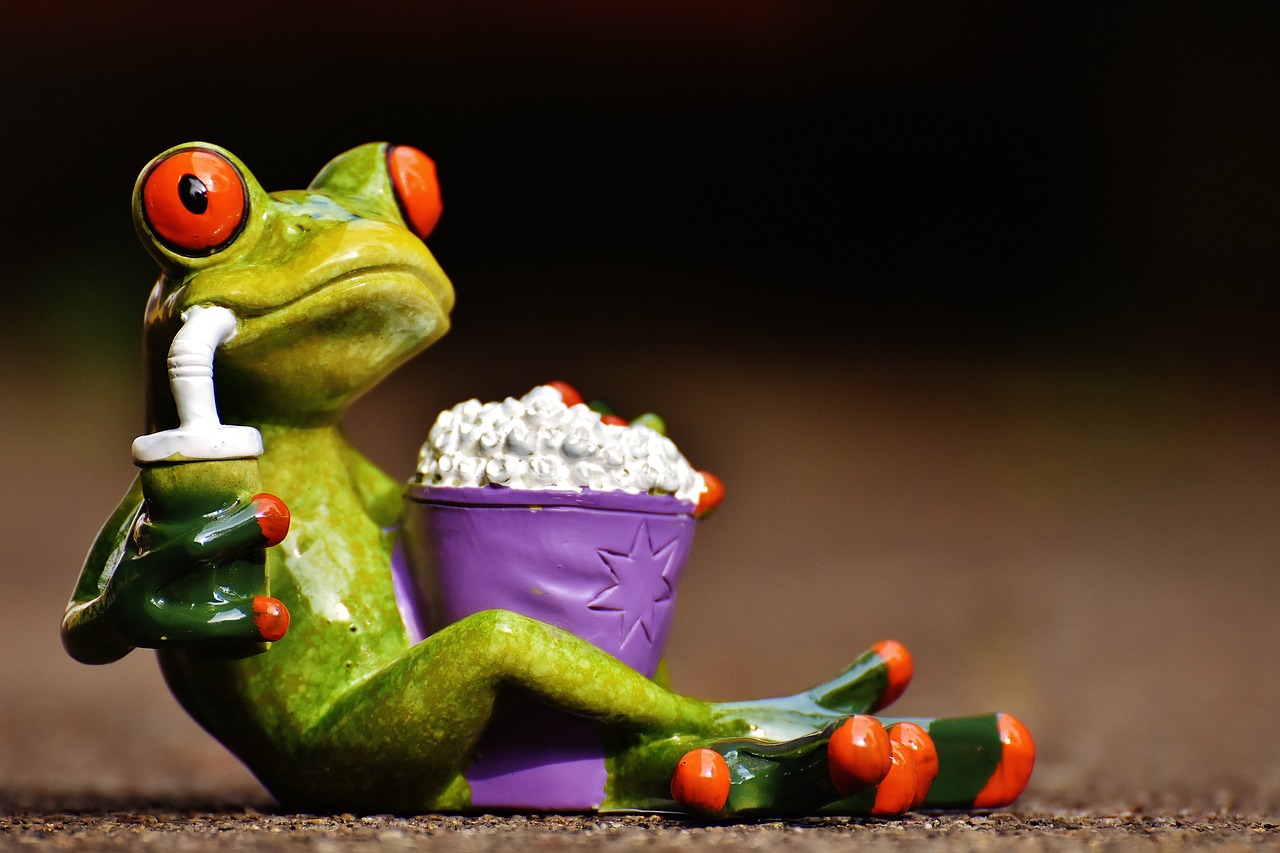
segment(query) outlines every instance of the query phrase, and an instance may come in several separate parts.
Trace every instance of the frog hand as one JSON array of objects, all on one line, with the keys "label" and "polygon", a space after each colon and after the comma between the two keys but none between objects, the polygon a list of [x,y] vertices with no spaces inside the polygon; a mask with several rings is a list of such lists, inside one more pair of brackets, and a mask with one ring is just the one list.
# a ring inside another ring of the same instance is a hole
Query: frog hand
[{"label": "frog hand", "polygon": [[148,648],[179,646],[190,648],[211,644],[258,643],[281,639],[287,629],[289,617],[283,602],[265,595],[265,549],[282,541],[289,528],[289,513],[282,500],[270,494],[262,494],[193,520],[157,522],[144,510],[135,525],[126,554],[104,590],[104,598],[110,602],[109,617],[118,634],[133,646]]}]

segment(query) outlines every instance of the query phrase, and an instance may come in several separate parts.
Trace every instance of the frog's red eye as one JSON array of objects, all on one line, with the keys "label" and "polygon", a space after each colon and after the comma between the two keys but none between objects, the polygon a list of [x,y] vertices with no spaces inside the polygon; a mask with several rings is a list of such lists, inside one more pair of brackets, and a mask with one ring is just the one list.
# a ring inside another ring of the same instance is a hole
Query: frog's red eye
[{"label": "frog's red eye", "polygon": [[387,156],[388,168],[402,214],[411,228],[420,238],[425,239],[434,228],[442,212],[442,202],[434,161],[420,150],[409,146],[390,146]]},{"label": "frog's red eye", "polygon": [[195,255],[212,253],[230,243],[238,233],[243,223],[247,204],[247,192],[244,180],[238,169],[220,154],[204,149],[189,149],[176,152],[154,166],[144,179],[142,191],[143,210],[147,221],[156,235],[172,249],[183,254]]}]

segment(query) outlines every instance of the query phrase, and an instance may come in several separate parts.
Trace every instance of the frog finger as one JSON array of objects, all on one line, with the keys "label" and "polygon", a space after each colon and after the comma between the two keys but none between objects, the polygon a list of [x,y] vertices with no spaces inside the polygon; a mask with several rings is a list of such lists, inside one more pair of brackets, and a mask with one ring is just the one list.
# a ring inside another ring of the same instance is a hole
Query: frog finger
[{"label": "frog finger", "polygon": [[[268,644],[283,639],[289,624],[289,613],[284,604],[277,599],[265,596],[254,596],[240,601],[231,619],[218,622],[218,631],[201,630],[201,635],[206,638],[216,635],[214,639],[208,639],[182,646],[183,657],[191,664],[202,664],[240,659],[266,651]],[[252,630],[244,618],[244,601],[249,602]]]},{"label": "frog finger", "polygon": [[270,547],[282,541],[287,533],[290,522],[290,514],[283,501],[271,494],[261,493],[246,502],[207,521],[183,544],[187,557],[194,561],[217,561],[248,549]]},{"label": "frog finger", "polygon": [[1028,782],[1034,766],[1035,754],[1034,742],[1029,732],[1021,722],[1009,714],[996,714],[996,723],[1000,745],[1000,759],[979,793],[975,796],[973,804],[974,808],[1000,808],[1008,805],[1022,793]]},{"label": "frog finger", "polygon": [[283,637],[289,623],[288,609],[279,600],[265,596],[232,596],[223,588],[217,591],[211,600],[194,602],[184,594],[166,596],[164,589],[132,608],[123,624],[133,645],[143,648],[159,648],[169,646],[193,646],[242,642],[257,643],[278,640]]}]

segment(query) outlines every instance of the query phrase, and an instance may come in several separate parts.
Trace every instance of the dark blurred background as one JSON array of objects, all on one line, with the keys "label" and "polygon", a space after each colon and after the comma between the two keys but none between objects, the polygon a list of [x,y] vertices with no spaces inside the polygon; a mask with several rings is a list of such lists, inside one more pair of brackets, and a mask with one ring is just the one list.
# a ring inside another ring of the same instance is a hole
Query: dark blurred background
[{"label": "dark blurred background", "polygon": [[429,243],[458,289],[454,333],[353,412],[350,431],[380,463],[406,476],[434,411],[472,394],[490,400],[559,377],[631,414],[656,408],[693,461],[724,476],[731,497],[700,538],[672,641],[672,668],[681,690],[726,698],[803,688],[885,634],[917,650],[916,714],[1006,708],[1023,716],[1041,741],[1038,802],[1049,808],[1276,807],[1280,773],[1271,727],[1277,650],[1272,631],[1280,473],[1276,268],[1280,268],[1280,8],[1271,2],[1110,4],[823,2],[586,3],[42,3],[6,12],[0,43],[6,201],[3,423],[10,460],[4,631],[23,654],[6,663],[0,777],[12,791],[256,792],[252,782],[173,708],[144,654],[103,670],[71,665],[57,647],[55,627],[84,550],[132,476],[127,445],[142,423],[137,320],[155,270],[133,235],[128,198],[138,170],[159,150],[197,138],[234,150],[268,189],[300,188],[335,153],[376,138],[418,145],[438,160],[446,213]]},{"label": "dark blurred background", "polygon": [[3,33],[9,256],[20,258],[16,308],[43,324],[51,315],[132,318],[151,272],[132,235],[126,203],[136,172],[158,150],[193,138],[216,142],[238,153],[268,188],[297,188],[340,150],[375,138],[417,144],[439,161],[448,212],[431,244],[461,286],[458,328],[523,329],[520,307],[551,289],[557,317],[574,326],[620,305],[611,338],[663,350],[682,335],[634,317],[635,290],[678,309],[699,335],[752,347],[896,347],[1003,351],[1011,347],[1169,351],[1268,348],[1280,210],[1280,104],[1276,96],[1280,10],[1266,2],[1109,4],[814,2],[372,4],[232,3],[30,4],[9,14]]}]

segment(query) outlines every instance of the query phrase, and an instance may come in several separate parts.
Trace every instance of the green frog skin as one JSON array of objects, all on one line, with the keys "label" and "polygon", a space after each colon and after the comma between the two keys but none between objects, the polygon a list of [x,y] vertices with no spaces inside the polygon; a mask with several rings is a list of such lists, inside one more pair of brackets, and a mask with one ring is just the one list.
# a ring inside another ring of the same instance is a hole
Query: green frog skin
[{"label": "green frog skin", "polygon": [[[749,702],[710,703],[679,695],[563,630],[507,611],[481,611],[411,644],[397,604],[390,564],[404,488],[350,446],[338,424],[348,405],[447,331],[455,293],[423,241],[440,210],[432,163],[416,149],[374,142],[331,160],[306,190],[266,193],[237,157],[213,144],[191,143],[163,152],[142,171],[132,205],[139,235],[161,270],[145,312],[149,430],[177,427],[177,407],[165,380],[166,354],[187,310],[218,305],[235,314],[236,331],[217,351],[217,404],[224,421],[258,428],[265,450],[257,462],[262,494],[246,500],[212,474],[194,479],[191,518],[158,522],[136,482],[93,544],[63,621],[63,645],[80,662],[108,663],[139,647],[156,648],[166,681],[187,712],[245,763],[284,806],[303,810],[413,813],[468,810],[469,789],[463,773],[501,696],[523,695],[596,722],[605,735],[609,780],[602,809],[678,811],[716,819],[766,815],[899,813],[911,808],[989,808],[1009,804],[1028,781],[1035,750],[1025,729],[1007,714],[907,721],[870,716],[898,697],[912,674],[910,657],[893,641],[880,642],[830,682],[795,696]],[[252,606],[165,596],[166,585],[216,571],[219,564],[264,555],[271,592]],[[268,642],[247,656],[188,655],[193,646]]]}]

